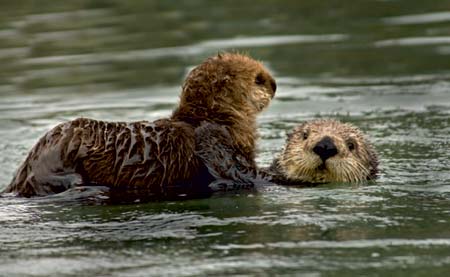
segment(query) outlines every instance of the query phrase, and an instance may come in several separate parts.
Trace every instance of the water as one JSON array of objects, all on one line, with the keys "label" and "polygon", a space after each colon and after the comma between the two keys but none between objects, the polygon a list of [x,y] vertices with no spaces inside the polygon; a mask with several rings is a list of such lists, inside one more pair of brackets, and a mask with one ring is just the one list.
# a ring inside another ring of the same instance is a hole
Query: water
[{"label": "water", "polygon": [[2,1],[0,14],[0,188],[4,188],[30,148],[40,136],[59,122],[81,116],[107,120],[152,120],[169,115],[177,102],[181,83],[186,73],[205,58],[221,50],[234,49],[248,53],[267,64],[278,81],[278,93],[270,107],[260,118],[259,164],[266,167],[283,145],[285,133],[302,121],[319,117],[333,117],[355,124],[367,132],[380,154],[381,174],[375,183],[357,185],[331,184],[313,188],[268,187],[256,192],[237,195],[218,195],[210,199],[126,205],[102,205],[96,202],[67,201],[65,196],[36,199],[0,198],[0,276],[163,276],[235,275],[374,276],[448,276],[450,269],[450,1],[355,1],[350,4],[342,1],[265,1],[257,4],[250,0],[213,2],[202,0],[180,2],[162,1],[15,1]]}]

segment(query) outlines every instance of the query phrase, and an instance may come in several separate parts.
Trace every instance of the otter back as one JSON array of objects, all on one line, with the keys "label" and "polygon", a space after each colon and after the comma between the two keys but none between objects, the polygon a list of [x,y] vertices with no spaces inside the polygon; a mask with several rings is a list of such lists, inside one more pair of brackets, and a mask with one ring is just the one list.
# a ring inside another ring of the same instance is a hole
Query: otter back
[{"label": "otter back", "polygon": [[163,119],[152,122],[145,121],[128,123],[118,122],[106,122],[80,118],[57,126],[42,137],[33,148],[8,187],[5,192],[14,192],[22,196],[46,195],[60,192],[79,185],[102,185],[115,188],[140,189],[146,190],[150,193],[162,196],[185,192],[192,193],[207,190],[207,184],[211,181],[211,177],[202,162],[195,154],[195,132],[191,126],[182,122],[174,122],[168,119]]}]

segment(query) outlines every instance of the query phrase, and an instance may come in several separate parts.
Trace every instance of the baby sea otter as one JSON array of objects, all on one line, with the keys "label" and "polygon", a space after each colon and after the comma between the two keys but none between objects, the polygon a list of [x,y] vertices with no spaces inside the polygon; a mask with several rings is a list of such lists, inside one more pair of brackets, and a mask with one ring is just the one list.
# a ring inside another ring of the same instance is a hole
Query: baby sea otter
[{"label": "baby sea otter", "polygon": [[35,145],[17,171],[12,181],[4,191],[26,197],[47,195],[62,192],[70,188],[81,186],[99,185],[126,191],[134,191],[158,199],[175,198],[179,196],[188,197],[203,197],[220,188],[219,183],[244,184],[256,174],[255,155],[255,142],[257,138],[256,117],[269,103],[275,94],[276,84],[273,78],[261,63],[241,54],[224,53],[207,59],[191,71],[184,82],[179,104],[170,117],[152,122],[145,121],[131,122],[110,122],[81,118],[60,124],[44,135]]},{"label": "baby sea otter", "polygon": [[343,123],[335,120],[327,119],[319,119],[304,123],[296,127],[288,136],[286,144],[281,154],[274,161],[268,171],[272,178],[272,182],[280,184],[311,184],[333,182],[357,182],[376,178],[378,163],[377,155],[372,145],[358,128],[348,123]]}]

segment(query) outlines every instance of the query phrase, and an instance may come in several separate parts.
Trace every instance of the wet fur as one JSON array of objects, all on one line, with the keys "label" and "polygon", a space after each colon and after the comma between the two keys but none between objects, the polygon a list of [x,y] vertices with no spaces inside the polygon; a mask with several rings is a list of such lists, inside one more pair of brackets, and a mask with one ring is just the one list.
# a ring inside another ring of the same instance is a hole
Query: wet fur
[{"label": "wet fur", "polygon": [[150,122],[146,121],[132,122],[107,122],[82,118],[60,124],[44,135],[32,149],[5,191],[28,197],[58,193],[77,186],[100,185],[123,190],[140,190],[159,199],[171,198],[181,195],[188,197],[202,197],[222,188],[221,183],[229,183],[237,185],[248,185],[247,179],[255,175],[254,148],[257,137],[256,126],[256,115],[268,105],[276,90],[275,82],[262,64],[244,55],[224,53],[210,58],[190,72],[183,86],[179,104],[170,118]]},{"label": "wet fur", "polygon": [[[328,119],[320,119],[304,123],[296,127],[291,134],[289,134],[284,148],[279,156],[273,162],[271,166],[267,171],[271,177],[271,181],[281,184],[314,184],[332,182],[357,182],[375,179],[378,171],[378,160],[376,152],[372,145],[361,131],[356,127],[350,124]],[[325,136],[331,137],[338,150],[338,154],[326,160],[324,164],[318,155],[314,153],[313,148]],[[349,149],[349,143],[354,144],[354,149]]]}]

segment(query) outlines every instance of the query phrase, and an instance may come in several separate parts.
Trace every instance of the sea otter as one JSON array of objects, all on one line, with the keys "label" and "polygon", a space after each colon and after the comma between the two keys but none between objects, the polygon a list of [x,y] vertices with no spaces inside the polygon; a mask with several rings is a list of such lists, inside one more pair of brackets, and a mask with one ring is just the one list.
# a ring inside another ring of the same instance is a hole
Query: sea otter
[{"label": "sea otter", "polygon": [[263,64],[245,55],[234,53],[222,53],[207,59],[188,74],[182,88],[179,104],[170,117],[152,122],[142,121],[128,123],[124,122],[110,122],[81,118],[60,124],[44,135],[31,150],[5,191],[24,197],[41,196],[58,193],[74,187],[97,185],[125,191],[134,191],[158,199],[182,197],[203,197],[220,188],[246,185],[256,173],[255,156],[255,142],[257,138],[256,117],[269,103],[274,96],[276,89],[276,83]]},{"label": "sea otter", "polygon": [[288,135],[286,144],[279,157],[275,158],[271,166],[266,171],[271,181],[280,184],[290,185],[301,184],[313,184],[333,182],[357,182],[375,179],[378,171],[378,160],[376,152],[372,145],[361,131],[356,126],[330,119],[319,119],[306,122],[294,128],[293,132]]}]

